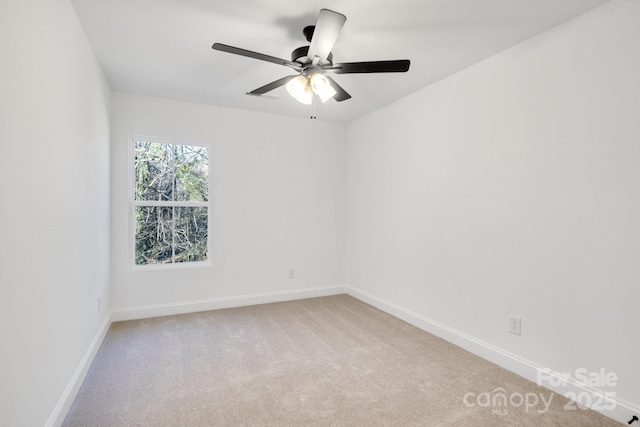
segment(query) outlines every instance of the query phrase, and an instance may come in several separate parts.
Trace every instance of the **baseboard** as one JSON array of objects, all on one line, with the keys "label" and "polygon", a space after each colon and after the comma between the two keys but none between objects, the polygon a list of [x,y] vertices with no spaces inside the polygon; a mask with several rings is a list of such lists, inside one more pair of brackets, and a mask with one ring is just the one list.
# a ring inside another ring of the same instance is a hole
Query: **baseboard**
[{"label": "baseboard", "polygon": [[342,294],[346,293],[345,286],[328,286],[282,291],[236,296],[165,304],[126,308],[112,311],[111,317],[112,321],[122,321],[164,316],[236,307],[262,304]]},{"label": "baseboard", "polygon": [[[347,294],[373,306],[389,314],[458,346],[493,363],[534,382],[538,381],[539,372],[544,372],[548,375],[563,381],[557,381],[558,385],[543,383],[545,387],[564,396],[581,396],[588,397],[583,402],[603,403],[603,393],[598,390],[583,385],[572,378],[565,378],[558,372],[549,371],[542,366],[475,338],[386,300],[373,295],[365,291],[347,285],[345,289]],[[605,399],[602,406],[614,409],[603,409],[596,407],[591,407],[596,411],[614,420],[625,423],[631,419],[633,415],[640,414],[640,407],[622,399],[616,397]]]},{"label": "baseboard", "polygon": [[111,324],[111,320],[110,315],[107,315],[99,329],[80,362],[57,404],[44,427],[56,427],[61,426],[81,386],[92,363],[108,331]]}]

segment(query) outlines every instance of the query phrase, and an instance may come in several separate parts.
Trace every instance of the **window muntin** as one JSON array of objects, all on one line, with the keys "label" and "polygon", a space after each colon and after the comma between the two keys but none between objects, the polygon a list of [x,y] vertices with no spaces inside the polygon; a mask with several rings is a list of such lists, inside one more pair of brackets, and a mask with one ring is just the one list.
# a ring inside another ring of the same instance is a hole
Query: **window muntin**
[{"label": "window muntin", "polygon": [[131,136],[130,142],[132,165],[132,193],[131,213],[133,228],[132,237],[132,265],[137,268],[147,266],[210,265],[210,222],[211,207],[210,199],[211,177],[209,163],[212,144],[198,142],[167,140],[169,139]]}]

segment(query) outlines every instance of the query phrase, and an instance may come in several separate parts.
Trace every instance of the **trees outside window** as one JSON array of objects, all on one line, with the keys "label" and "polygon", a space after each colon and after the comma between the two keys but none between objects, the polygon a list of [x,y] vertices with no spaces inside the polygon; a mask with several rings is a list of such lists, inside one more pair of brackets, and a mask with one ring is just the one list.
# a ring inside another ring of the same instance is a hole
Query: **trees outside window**
[{"label": "trees outside window", "polygon": [[210,176],[209,157],[211,150],[211,144],[169,140],[135,136],[130,136],[133,165],[132,211],[133,233],[133,266],[164,265],[191,263],[209,263],[210,244],[209,239],[210,193]]}]

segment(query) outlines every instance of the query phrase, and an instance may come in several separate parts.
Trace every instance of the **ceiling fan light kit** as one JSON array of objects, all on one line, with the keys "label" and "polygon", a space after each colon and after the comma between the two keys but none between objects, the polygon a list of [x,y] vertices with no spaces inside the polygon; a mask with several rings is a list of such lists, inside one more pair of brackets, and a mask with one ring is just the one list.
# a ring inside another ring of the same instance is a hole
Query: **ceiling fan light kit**
[{"label": "ceiling fan light kit", "polygon": [[303,29],[303,33],[310,45],[301,47],[294,50],[291,55],[291,61],[219,43],[213,43],[212,49],[290,67],[300,74],[284,77],[252,91],[247,94],[260,96],[270,91],[285,85],[288,93],[299,102],[308,105],[312,104],[314,95],[318,95],[323,103],[333,98],[338,102],[350,99],[351,95],[344,90],[335,80],[323,74],[328,73],[345,74],[368,73],[382,73],[405,72],[409,70],[410,60],[373,61],[367,62],[341,63],[334,64],[331,51],[346,20],[345,15],[326,9],[321,9],[315,26],[308,26]]},{"label": "ceiling fan light kit", "polygon": [[301,75],[291,79],[286,85],[287,92],[294,98],[300,102],[307,105],[311,104],[314,94],[318,95],[323,103],[332,98],[336,95],[336,91],[331,85],[327,78],[320,73],[316,73],[309,77]]}]

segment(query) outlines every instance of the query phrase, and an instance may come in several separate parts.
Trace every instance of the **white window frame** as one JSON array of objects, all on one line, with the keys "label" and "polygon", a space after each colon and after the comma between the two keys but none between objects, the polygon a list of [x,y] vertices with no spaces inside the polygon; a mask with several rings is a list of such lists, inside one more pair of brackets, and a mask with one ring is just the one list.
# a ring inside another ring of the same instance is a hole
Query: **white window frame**
[{"label": "white window frame", "polygon": [[[206,267],[212,267],[213,247],[212,243],[213,205],[213,170],[212,166],[213,152],[213,146],[212,142],[150,136],[135,134],[130,134],[128,143],[129,169],[128,173],[129,179],[128,185],[129,201],[129,250],[129,263],[132,271],[141,271]],[[208,147],[208,202],[195,201],[186,202],[182,201],[141,201],[135,200],[136,177],[135,172],[135,144],[138,141],[156,142],[162,144],[169,144],[199,146]],[[136,265],[136,217],[135,212],[137,206],[182,207],[207,207],[207,261],[200,261],[140,265]]]}]

